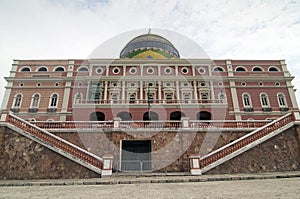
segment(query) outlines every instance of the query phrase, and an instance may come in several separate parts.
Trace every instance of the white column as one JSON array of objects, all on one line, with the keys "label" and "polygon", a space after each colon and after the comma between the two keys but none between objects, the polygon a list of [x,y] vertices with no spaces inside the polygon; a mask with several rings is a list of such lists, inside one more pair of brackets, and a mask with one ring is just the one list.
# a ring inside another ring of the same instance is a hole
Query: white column
[{"label": "white column", "polygon": [[158,99],[160,104],[161,102],[161,96],[162,98],[161,93],[162,95],[161,91],[162,93],[161,88],[161,83],[163,82],[159,81],[158,82]]},{"label": "white column", "polygon": [[194,100],[198,100],[197,90],[197,86],[196,83],[198,82],[194,81],[193,80],[193,84],[194,96]]},{"label": "white column", "polygon": [[195,76],[195,67],[196,66],[192,65],[192,76]]},{"label": "white column", "polygon": [[123,103],[126,97],[125,96],[125,83],[127,82],[123,81],[122,82],[122,101]]},{"label": "white column", "polygon": [[143,98],[143,81],[140,81],[140,99],[142,102]]},{"label": "white column", "polygon": [[109,65],[106,65],[106,76],[109,76]]},{"label": "white column", "polygon": [[123,68],[123,76],[126,76],[126,65],[124,65]]},{"label": "white column", "polygon": [[234,112],[236,121],[237,120],[241,120],[240,110],[238,100],[237,94],[235,86],[235,82],[231,81],[228,83],[230,83],[231,97],[232,97]]},{"label": "white column", "polygon": [[105,81],[104,84],[105,88],[104,86],[104,100],[106,104],[107,97],[108,85],[108,81]]},{"label": "white column", "polygon": [[175,76],[178,76],[178,65],[175,65]]},{"label": "white column", "polygon": [[[65,84],[64,93],[64,95],[62,104],[61,113],[64,114],[60,116],[60,121],[66,121],[66,114],[68,111],[69,98],[74,96],[71,96],[71,81],[69,81],[67,80]],[[75,61],[73,60],[69,60],[69,64],[67,72],[67,77],[71,77],[73,76],[73,72]],[[73,103],[73,100],[70,101]]]},{"label": "white column", "polygon": [[177,102],[181,99],[179,89],[179,82],[178,81],[174,82],[176,83],[176,92],[177,98]]},{"label": "white column", "polygon": [[161,65],[158,65],[158,76],[161,76]]}]

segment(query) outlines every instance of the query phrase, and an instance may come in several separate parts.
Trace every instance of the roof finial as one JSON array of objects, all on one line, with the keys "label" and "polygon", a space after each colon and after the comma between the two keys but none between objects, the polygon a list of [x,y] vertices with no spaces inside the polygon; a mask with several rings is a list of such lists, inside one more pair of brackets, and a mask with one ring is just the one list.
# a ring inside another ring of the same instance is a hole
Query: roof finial
[{"label": "roof finial", "polygon": [[151,31],[151,27],[149,23],[149,28],[148,33],[149,35]]}]

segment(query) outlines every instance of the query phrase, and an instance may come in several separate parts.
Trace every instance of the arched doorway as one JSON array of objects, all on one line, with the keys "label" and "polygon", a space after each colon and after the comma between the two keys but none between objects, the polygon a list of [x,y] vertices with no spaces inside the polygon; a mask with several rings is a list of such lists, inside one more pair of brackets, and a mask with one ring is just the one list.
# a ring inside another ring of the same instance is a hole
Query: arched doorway
[{"label": "arched doorway", "polygon": [[131,121],[132,120],[132,116],[131,113],[124,111],[123,112],[119,112],[117,115],[117,117],[120,117],[122,121]]},{"label": "arched doorway", "polygon": [[174,111],[176,112],[172,112],[170,115],[170,120],[181,120],[182,117],[185,117],[185,114],[183,112],[179,111]]},{"label": "arched doorway", "polygon": [[94,112],[90,114],[89,119],[91,121],[105,121],[105,114],[102,112]]},{"label": "arched doorway", "polygon": [[[148,120],[155,121],[159,120],[159,117],[157,113],[152,111],[151,110],[149,115],[149,112],[145,112],[143,115],[143,120],[146,121],[150,121]],[[150,115],[150,120],[149,118]]]},{"label": "arched doorway", "polygon": [[197,120],[211,120],[211,113],[206,111],[200,111],[202,112],[198,112],[197,115]]}]

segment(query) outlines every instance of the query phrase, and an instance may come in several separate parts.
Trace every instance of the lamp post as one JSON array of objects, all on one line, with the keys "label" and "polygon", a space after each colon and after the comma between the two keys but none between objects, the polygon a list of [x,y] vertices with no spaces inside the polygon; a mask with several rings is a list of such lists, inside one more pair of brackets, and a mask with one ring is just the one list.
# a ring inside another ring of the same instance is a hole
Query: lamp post
[{"label": "lamp post", "polygon": [[152,85],[152,83],[149,83],[148,86],[148,94],[147,92],[148,102],[147,100],[148,104],[148,119],[151,120],[150,110],[151,106],[150,92],[150,88]]}]

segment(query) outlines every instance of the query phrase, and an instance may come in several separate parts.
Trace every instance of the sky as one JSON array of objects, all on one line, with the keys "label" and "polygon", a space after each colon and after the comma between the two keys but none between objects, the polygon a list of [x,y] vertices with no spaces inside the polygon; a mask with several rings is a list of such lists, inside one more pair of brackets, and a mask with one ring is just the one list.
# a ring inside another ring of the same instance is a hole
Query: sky
[{"label": "sky", "polygon": [[147,0],[143,1],[137,0],[12,0],[0,0],[0,98],[2,100],[6,83],[4,77],[8,76],[14,59],[83,59],[88,57],[98,46],[119,34],[138,29],[164,29],[176,32],[189,38],[204,49],[211,59],[285,59],[289,70],[294,77],[293,84],[295,86],[298,103],[300,102],[300,0],[218,0],[203,1],[199,0]]}]

